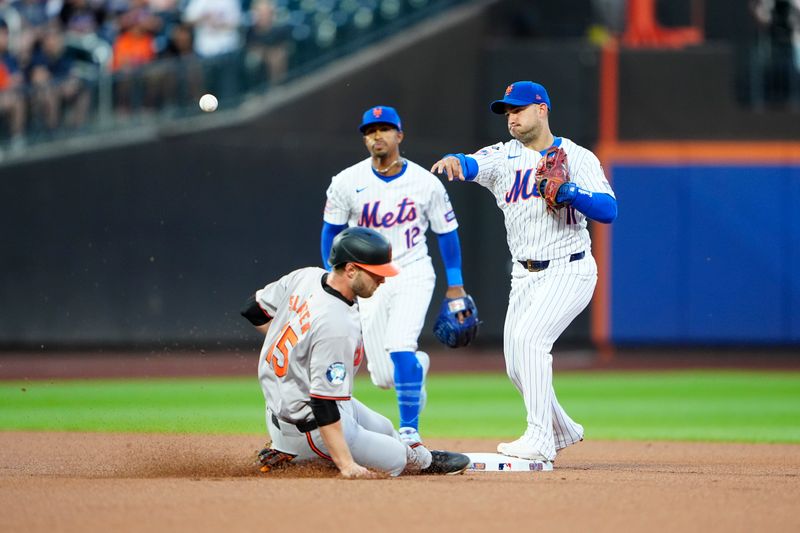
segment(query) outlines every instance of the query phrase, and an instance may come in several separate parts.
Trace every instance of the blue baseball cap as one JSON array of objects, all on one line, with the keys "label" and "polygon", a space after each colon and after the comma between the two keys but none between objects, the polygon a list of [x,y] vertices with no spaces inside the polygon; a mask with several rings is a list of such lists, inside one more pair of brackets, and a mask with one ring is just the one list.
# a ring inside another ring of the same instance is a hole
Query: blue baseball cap
[{"label": "blue baseball cap", "polygon": [[394,127],[399,131],[402,131],[402,126],[400,118],[397,112],[393,107],[385,106],[376,106],[369,109],[363,114],[362,123],[359,128],[362,134],[368,126],[378,123],[388,124]]},{"label": "blue baseball cap", "polygon": [[490,105],[491,111],[497,114],[505,114],[505,104],[516,107],[545,103],[550,111],[551,105],[549,96],[546,90],[541,84],[530,81],[518,81],[512,83],[506,88],[504,98],[494,101]]}]

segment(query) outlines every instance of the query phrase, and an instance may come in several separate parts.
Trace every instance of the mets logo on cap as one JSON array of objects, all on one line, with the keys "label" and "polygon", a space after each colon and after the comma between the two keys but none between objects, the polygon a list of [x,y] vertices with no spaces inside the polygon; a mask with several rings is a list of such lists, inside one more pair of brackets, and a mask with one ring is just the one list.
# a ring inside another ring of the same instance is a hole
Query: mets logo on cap
[{"label": "mets logo on cap", "polygon": [[401,121],[395,109],[389,106],[384,106],[380,105],[367,109],[362,116],[362,122],[359,129],[363,135],[367,129],[371,124],[382,123],[395,127],[398,131],[402,131]]},{"label": "mets logo on cap", "polygon": [[512,84],[511,84],[506,88],[505,92],[505,96],[508,96],[513,90],[514,85]]}]

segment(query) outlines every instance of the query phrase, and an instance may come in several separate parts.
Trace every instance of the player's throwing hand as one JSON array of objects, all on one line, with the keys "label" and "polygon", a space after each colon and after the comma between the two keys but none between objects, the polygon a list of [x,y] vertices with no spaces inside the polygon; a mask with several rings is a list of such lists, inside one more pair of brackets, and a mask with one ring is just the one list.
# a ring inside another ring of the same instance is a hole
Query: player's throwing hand
[{"label": "player's throwing hand", "polygon": [[431,173],[438,174],[443,174],[447,176],[448,181],[452,181],[456,180],[460,181],[464,181],[464,177],[461,164],[458,158],[451,156],[446,156],[435,163],[431,169]]}]

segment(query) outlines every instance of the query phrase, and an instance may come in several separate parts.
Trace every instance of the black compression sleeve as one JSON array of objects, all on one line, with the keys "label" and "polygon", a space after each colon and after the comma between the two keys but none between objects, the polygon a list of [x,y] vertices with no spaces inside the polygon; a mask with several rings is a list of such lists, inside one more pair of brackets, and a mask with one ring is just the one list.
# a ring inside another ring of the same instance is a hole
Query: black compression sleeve
[{"label": "black compression sleeve", "polygon": [[240,314],[251,322],[255,326],[260,326],[268,323],[272,319],[259,305],[256,301],[254,294],[246,303],[241,310]]},{"label": "black compression sleeve", "polygon": [[310,405],[318,426],[324,426],[332,424],[340,420],[340,414],[335,400],[330,400],[311,397],[310,400]]}]

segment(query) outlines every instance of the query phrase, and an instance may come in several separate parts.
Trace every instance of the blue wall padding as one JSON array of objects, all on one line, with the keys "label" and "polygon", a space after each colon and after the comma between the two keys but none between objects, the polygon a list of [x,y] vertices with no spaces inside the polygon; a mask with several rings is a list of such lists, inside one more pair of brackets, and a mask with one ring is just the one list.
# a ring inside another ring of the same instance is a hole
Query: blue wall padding
[{"label": "blue wall padding", "polygon": [[614,187],[620,206],[620,216],[612,226],[611,301],[611,336],[615,343],[734,343],[784,344],[800,342],[800,187],[800,166],[745,167],[741,166],[681,166],[617,164],[612,167]]},{"label": "blue wall padding", "polygon": [[787,214],[787,224],[785,234],[785,246],[788,250],[787,267],[785,271],[787,290],[787,295],[784,302],[790,334],[790,340],[794,343],[800,343],[800,170],[795,167],[788,172],[791,177],[788,184],[789,192],[783,200],[782,207]]}]

